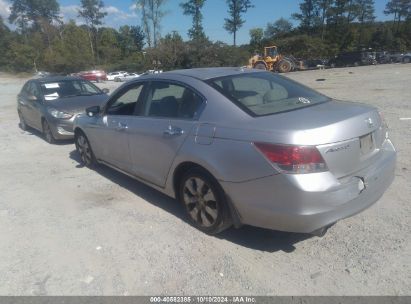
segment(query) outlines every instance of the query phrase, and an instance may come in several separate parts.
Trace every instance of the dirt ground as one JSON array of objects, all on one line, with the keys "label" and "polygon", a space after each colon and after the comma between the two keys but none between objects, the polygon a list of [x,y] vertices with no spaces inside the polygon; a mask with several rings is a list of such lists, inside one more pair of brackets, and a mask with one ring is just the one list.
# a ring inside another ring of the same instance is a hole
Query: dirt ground
[{"label": "dirt ground", "polygon": [[[339,222],[322,238],[305,235],[271,231],[250,227],[229,230],[217,237],[205,235],[189,225],[186,221],[182,207],[171,199],[142,184],[108,168],[102,167],[94,171],[80,166],[72,141],[49,146],[37,132],[25,132],[19,129],[16,108],[16,96],[25,80],[0,74],[0,295],[228,295],[411,295],[411,285],[411,121],[400,118],[411,118],[411,63],[290,73],[286,76],[315,88],[332,97],[371,104],[382,108],[389,125],[391,137],[398,150],[398,163],[395,181],[383,197],[372,207],[356,216]],[[119,84],[107,83],[100,86],[113,88]]]}]

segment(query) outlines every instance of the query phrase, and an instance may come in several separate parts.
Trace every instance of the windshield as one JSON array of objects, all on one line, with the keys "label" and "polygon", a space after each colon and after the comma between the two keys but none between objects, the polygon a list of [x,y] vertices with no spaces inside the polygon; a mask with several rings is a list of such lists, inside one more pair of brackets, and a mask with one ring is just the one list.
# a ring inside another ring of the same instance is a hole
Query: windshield
[{"label": "windshield", "polygon": [[329,98],[315,91],[288,79],[268,72],[264,73],[251,73],[240,75],[236,75],[209,80],[208,83],[215,88],[241,108],[252,116],[260,116],[269,115],[281,112],[294,110],[327,101]]},{"label": "windshield", "polygon": [[74,80],[65,80],[53,82],[43,83],[41,85],[42,92],[46,101],[64,98],[79,96],[86,96],[103,94],[103,92],[97,87],[91,83],[84,80],[76,79]]}]

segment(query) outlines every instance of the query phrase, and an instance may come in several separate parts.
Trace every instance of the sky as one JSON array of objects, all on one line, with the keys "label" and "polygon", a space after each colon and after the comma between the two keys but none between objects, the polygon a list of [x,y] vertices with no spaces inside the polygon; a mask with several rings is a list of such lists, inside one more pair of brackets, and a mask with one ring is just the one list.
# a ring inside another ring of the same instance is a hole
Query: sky
[{"label": "sky", "polygon": [[[249,42],[249,29],[259,27],[265,28],[267,23],[273,22],[282,17],[288,19],[292,22],[295,23],[291,18],[291,14],[299,11],[299,6],[300,0],[252,0],[254,7],[249,10],[243,17],[246,21],[237,34],[237,44],[244,44]],[[206,35],[213,41],[222,41],[231,44],[233,39],[231,35],[224,30],[224,18],[228,17],[226,0],[206,0],[203,10],[203,25]],[[123,25],[141,25],[140,13],[135,8],[134,1],[130,0],[104,0],[105,8],[108,14],[104,20],[104,25],[117,28]],[[162,21],[162,27],[161,31],[162,35],[175,31],[179,32],[185,40],[187,38],[187,32],[191,25],[191,17],[183,15],[179,4],[185,0],[167,0],[164,8],[166,14]],[[78,24],[82,22],[77,16],[77,10],[81,0],[59,0],[63,20],[75,19]],[[375,0],[375,5],[377,20],[387,20],[393,17],[383,15],[383,11],[388,0]],[[10,0],[0,0],[0,14],[5,20],[10,13]]]}]

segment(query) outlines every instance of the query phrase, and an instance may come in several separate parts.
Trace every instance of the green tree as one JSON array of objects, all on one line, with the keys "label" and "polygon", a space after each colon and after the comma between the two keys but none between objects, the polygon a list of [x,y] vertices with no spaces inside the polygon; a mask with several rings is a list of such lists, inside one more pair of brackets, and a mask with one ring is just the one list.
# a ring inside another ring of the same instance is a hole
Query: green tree
[{"label": "green tree", "polygon": [[119,35],[116,29],[103,27],[99,29],[98,34],[99,56],[101,63],[107,65],[107,64],[119,61],[121,57],[121,49],[119,43]]},{"label": "green tree", "polygon": [[84,19],[88,29],[90,48],[93,55],[93,59],[97,58],[98,63],[98,54],[97,47],[98,49],[97,36],[97,27],[102,24],[104,18],[107,14],[107,12],[103,11],[104,6],[104,2],[101,0],[81,0],[81,9],[78,10],[78,16]]},{"label": "green tree", "polygon": [[158,47],[149,52],[148,56],[152,64],[157,67],[159,62],[162,69],[169,70],[180,68],[183,66],[184,59],[186,56],[186,45],[183,40],[181,36],[175,31],[168,34],[163,38],[159,40]]},{"label": "green tree", "polygon": [[4,23],[2,16],[0,16],[0,54],[4,54],[2,55],[4,56],[0,56],[0,68],[5,66],[8,62],[7,57],[3,55],[6,54],[7,53],[8,47],[10,40],[10,31],[9,29]]},{"label": "green tree", "polygon": [[246,21],[241,16],[246,13],[248,9],[254,7],[250,0],[226,0],[228,7],[229,18],[225,18],[225,22],[224,27],[229,33],[233,34],[233,45],[236,46],[236,35],[238,31]]},{"label": "green tree", "polygon": [[130,26],[126,25],[119,28],[119,43],[121,50],[123,58],[129,56],[134,52],[141,52],[144,46],[144,42],[145,36],[141,27],[139,26]]},{"label": "green tree", "polygon": [[44,68],[50,71],[69,73],[76,72],[91,67],[93,60],[93,55],[88,45],[89,40],[87,28],[77,26],[73,20],[62,26],[60,30],[62,36],[58,39],[55,39],[54,44],[54,53],[46,52],[44,55]]},{"label": "green tree", "polygon": [[293,27],[292,23],[286,19],[282,18],[279,19],[273,23],[268,23],[264,32],[264,35],[266,39],[271,39],[278,36],[282,36],[291,32]]},{"label": "green tree", "polygon": [[394,15],[393,22],[394,20],[394,26],[396,26],[396,30],[398,34],[398,32],[400,27],[401,21],[411,18],[411,0],[391,0],[387,2],[386,7],[384,11],[384,14],[389,15]]},{"label": "green tree", "polygon": [[317,8],[317,12],[319,20],[319,24],[321,28],[321,40],[324,40],[326,34],[327,24],[327,17],[328,17],[331,5],[334,0],[317,0],[316,4]]},{"label": "green tree", "polygon": [[358,20],[360,24],[360,26],[359,45],[363,44],[365,32],[366,31],[365,26],[369,23],[373,22],[375,19],[375,15],[374,0],[356,0],[357,7],[358,13]]},{"label": "green tree", "polygon": [[33,23],[34,27],[38,28],[42,28],[42,23],[45,22],[51,23],[54,21],[60,21],[60,8],[59,3],[55,0],[11,0],[11,12],[9,18],[10,23],[13,23],[20,27],[23,30],[28,28],[29,21]]},{"label": "green tree", "polygon": [[263,29],[261,28],[253,28],[249,30],[250,40],[250,46],[253,51],[262,49],[262,42],[264,35]]},{"label": "green tree", "polygon": [[60,8],[59,3],[55,0],[11,0],[11,12],[9,18],[9,22],[17,25],[21,31],[25,36],[27,41],[28,30],[31,24],[34,30],[39,30],[43,33],[47,40],[49,48],[51,48],[51,44],[53,28],[51,24],[55,21],[60,23]]},{"label": "green tree", "polygon": [[167,0],[135,0],[136,5],[141,12],[142,16],[142,23],[147,43],[149,47],[156,47],[160,36],[161,24],[162,19],[166,14],[163,7]]},{"label": "green tree", "polygon": [[203,16],[201,10],[203,7],[206,0],[188,0],[188,1],[181,3],[180,4],[180,5],[183,10],[183,14],[186,15],[192,16],[192,24],[193,22],[192,28],[188,30],[188,35],[191,39],[195,41],[199,41],[205,38],[206,37],[203,28],[202,24]]},{"label": "green tree", "polygon": [[316,26],[318,26],[319,22],[319,17],[317,1],[315,0],[305,0],[299,4],[300,11],[301,12],[292,14],[292,17],[300,22],[299,26],[302,31],[307,33],[311,33]]}]

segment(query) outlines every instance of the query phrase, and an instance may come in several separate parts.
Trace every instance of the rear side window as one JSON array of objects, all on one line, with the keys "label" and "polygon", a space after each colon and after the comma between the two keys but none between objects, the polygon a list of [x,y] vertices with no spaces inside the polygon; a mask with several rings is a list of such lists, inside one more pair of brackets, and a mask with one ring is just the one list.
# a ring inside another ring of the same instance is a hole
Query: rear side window
[{"label": "rear side window", "polygon": [[190,88],[177,84],[159,81],[151,83],[148,93],[144,111],[145,116],[154,117],[174,118],[183,119],[193,119],[202,103],[202,98]]},{"label": "rear side window", "polygon": [[28,94],[31,95],[32,95],[38,98],[41,98],[41,95],[37,85],[35,82],[31,82],[29,85],[28,90]]},{"label": "rear side window", "polygon": [[221,78],[208,80],[208,83],[215,88],[241,108],[252,116],[260,116],[269,115],[282,112],[294,110],[327,101],[329,98],[315,91],[288,79],[271,73],[260,73],[251,73],[229,76]]}]

